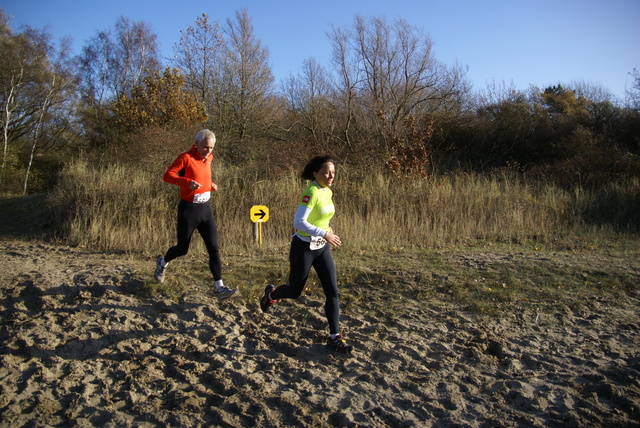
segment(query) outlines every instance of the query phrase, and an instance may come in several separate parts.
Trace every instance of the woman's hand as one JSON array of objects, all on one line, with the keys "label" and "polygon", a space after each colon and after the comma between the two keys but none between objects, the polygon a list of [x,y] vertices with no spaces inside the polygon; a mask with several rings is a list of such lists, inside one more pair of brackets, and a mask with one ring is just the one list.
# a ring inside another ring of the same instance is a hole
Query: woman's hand
[{"label": "woman's hand", "polygon": [[189,188],[192,190],[196,190],[200,188],[201,186],[202,185],[194,180],[189,184]]},{"label": "woman's hand", "polygon": [[331,246],[336,247],[341,245],[341,241],[340,237],[333,233],[333,229],[331,227],[330,229],[325,237],[325,239]]}]

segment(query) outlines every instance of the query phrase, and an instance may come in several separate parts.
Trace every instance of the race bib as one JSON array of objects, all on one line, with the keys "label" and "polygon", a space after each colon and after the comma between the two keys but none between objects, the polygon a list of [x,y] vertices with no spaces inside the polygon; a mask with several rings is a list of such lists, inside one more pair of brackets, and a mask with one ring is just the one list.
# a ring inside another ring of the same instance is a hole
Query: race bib
[{"label": "race bib", "polygon": [[209,201],[211,192],[205,192],[203,193],[194,195],[193,199],[193,203],[205,203]]},{"label": "race bib", "polygon": [[310,249],[313,250],[317,250],[322,248],[326,245],[326,241],[323,237],[319,236],[311,236],[310,239]]}]

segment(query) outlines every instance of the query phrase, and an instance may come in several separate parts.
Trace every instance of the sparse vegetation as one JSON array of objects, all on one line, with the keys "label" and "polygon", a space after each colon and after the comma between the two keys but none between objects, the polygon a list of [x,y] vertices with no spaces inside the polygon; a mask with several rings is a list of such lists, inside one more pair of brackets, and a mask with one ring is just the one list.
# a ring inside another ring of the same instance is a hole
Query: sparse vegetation
[{"label": "sparse vegetation", "polygon": [[[251,284],[247,296],[252,298],[264,281],[285,281],[287,252],[296,200],[304,185],[295,171],[311,154],[331,153],[337,161],[335,228],[346,244],[338,250],[346,305],[360,306],[367,301],[366,285],[392,284],[417,299],[426,299],[436,286],[478,312],[489,312],[530,295],[549,300],[560,283],[576,291],[581,283],[566,265],[559,269],[502,263],[496,273],[485,273],[482,266],[460,269],[447,255],[474,248],[481,252],[537,254],[598,254],[603,251],[627,258],[636,256],[640,219],[640,114],[634,101],[626,105],[587,85],[552,85],[545,89],[489,88],[473,95],[461,67],[442,64],[434,57],[429,35],[401,20],[355,16],[351,27],[334,28],[327,38],[335,57],[327,68],[312,58],[305,62],[302,75],[292,77],[276,91],[266,48],[257,37],[246,9],[222,26],[203,15],[182,34],[171,69],[161,62],[150,26],[119,17],[113,32],[101,31],[83,47],[81,56],[71,59],[67,45],[54,46],[45,31],[14,32],[0,9],[0,103],[3,107],[3,150],[0,191],[4,195],[39,192],[22,200],[7,196],[1,203],[3,236],[56,239],[64,243],[146,259],[155,256],[173,242],[178,191],[160,180],[163,171],[179,152],[188,149],[198,128],[209,127],[218,135],[214,179],[220,185],[212,203],[231,280]],[[176,275],[168,287],[149,286],[149,290],[177,296],[192,283],[209,281],[176,265]],[[257,250],[248,211],[252,205],[268,205],[271,216],[263,228],[264,247]],[[605,269],[613,290],[632,288],[638,273]],[[196,238],[188,262],[201,262],[202,246]],[[119,52],[136,52],[136,62],[121,63]],[[637,100],[638,72],[633,73],[636,81],[628,99]],[[133,30],[140,36],[134,39],[118,36]]]},{"label": "sparse vegetation", "polygon": [[[576,273],[576,263],[602,253],[616,254],[624,260],[636,257],[638,198],[615,198],[617,213],[628,213],[625,219],[613,223],[600,221],[592,212],[601,203],[598,198],[617,194],[627,195],[639,186],[634,182],[610,187],[607,192],[568,191],[551,184],[533,184],[517,174],[506,172],[492,175],[464,174],[420,179],[407,183],[375,170],[363,176],[354,171],[338,169],[335,199],[338,209],[334,225],[345,243],[336,253],[346,305],[362,306],[366,296],[366,286],[390,286],[418,299],[427,299],[431,293],[445,293],[475,312],[494,313],[502,306],[537,301],[554,302],[566,298],[577,303],[590,293],[600,293],[603,286]],[[68,167],[58,186],[48,199],[50,206],[62,208],[55,227],[57,237],[74,245],[89,246],[105,251],[127,253],[150,260],[174,241],[176,189],[147,172],[134,172],[117,165],[96,169],[80,161]],[[304,185],[291,170],[271,180],[229,169],[218,170],[220,189],[214,196],[213,208],[219,227],[225,263],[225,277],[242,284],[246,299],[257,299],[265,283],[286,283],[288,243],[292,232],[291,217],[295,209],[297,196]],[[193,284],[210,282],[203,247],[196,237],[190,256],[173,266],[175,273],[169,287],[149,284],[149,289],[177,298]],[[637,277],[616,266],[604,267],[608,293],[635,289]],[[271,218],[263,227],[263,249],[254,244],[249,208],[257,204],[269,205]],[[484,261],[470,261],[468,266],[448,257],[470,250],[492,258]],[[202,269],[180,268],[202,263]],[[584,266],[582,272],[590,279],[589,266]],[[315,279],[309,284],[313,293]]]},{"label": "sparse vegetation", "polygon": [[[471,245],[510,244],[550,249],[572,249],[578,236],[590,241],[608,240],[620,234],[638,232],[638,215],[640,204],[637,181],[624,182],[596,191],[577,189],[572,192],[550,183],[530,182],[519,174],[506,171],[490,175],[468,174],[434,176],[403,182],[373,168],[365,173],[338,165],[335,201],[338,208],[334,227],[344,238],[345,246],[352,250],[415,248],[437,249]],[[91,245],[107,251],[153,254],[173,242],[177,190],[150,172],[118,165],[94,167],[85,162],[76,162],[67,167],[48,203],[60,209],[56,227],[57,235],[75,245]],[[232,251],[240,251],[254,246],[249,210],[254,205],[267,205],[270,209],[270,221],[263,226],[264,244],[273,247],[287,246],[292,230],[291,219],[297,203],[296,198],[305,185],[292,169],[272,178],[262,178],[257,174],[230,168],[216,171],[220,190],[214,194],[212,205],[221,233],[221,244]],[[604,215],[604,206],[616,215]]]}]

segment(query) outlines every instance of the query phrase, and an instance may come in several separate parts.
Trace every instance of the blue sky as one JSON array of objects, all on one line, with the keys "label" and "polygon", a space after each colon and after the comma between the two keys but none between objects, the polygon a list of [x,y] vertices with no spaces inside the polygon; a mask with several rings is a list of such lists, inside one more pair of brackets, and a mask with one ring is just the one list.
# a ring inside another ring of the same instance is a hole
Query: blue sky
[{"label": "blue sky", "polygon": [[327,34],[333,26],[350,26],[356,13],[365,17],[386,17],[389,22],[401,17],[431,36],[436,59],[448,65],[458,63],[468,68],[467,78],[478,91],[492,82],[504,83],[517,89],[527,89],[531,84],[543,88],[554,84],[581,81],[599,85],[621,98],[634,82],[628,74],[635,68],[640,69],[640,0],[634,0],[431,0],[326,0],[322,1],[304,0],[113,0],[106,1],[78,0],[0,0],[0,6],[10,18],[11,27],[18,31],[21,25],[47,29],[57,39],[67,36],[72,38],[76,52],[98,31],[113,27],[120,14],[134,21],[145,21],[157,35],[162,55],[169,57],[181,31],[192,25],[202,12],[223,24],[229,18],[233,19],[237,9],[246,8],[253,23],[256,35],[269,50],[273,72],[278,80],[299,73],[304,60],[311,57],[328,67],[331,48]]}]

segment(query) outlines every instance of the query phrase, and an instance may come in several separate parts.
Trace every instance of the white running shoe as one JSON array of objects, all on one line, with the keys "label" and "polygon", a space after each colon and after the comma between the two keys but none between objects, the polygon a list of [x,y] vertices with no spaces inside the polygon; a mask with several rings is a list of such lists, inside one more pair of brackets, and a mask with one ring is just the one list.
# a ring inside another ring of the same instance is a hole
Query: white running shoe
[{"label": "white running shoe", "polygon": [[222,300],[228,298],[232,296],[236,293],[237,289],[230,289],[226,286],[222,286],[221,288],[217,290],[217,296],[219,300]]}]

